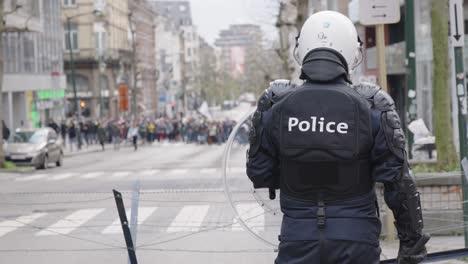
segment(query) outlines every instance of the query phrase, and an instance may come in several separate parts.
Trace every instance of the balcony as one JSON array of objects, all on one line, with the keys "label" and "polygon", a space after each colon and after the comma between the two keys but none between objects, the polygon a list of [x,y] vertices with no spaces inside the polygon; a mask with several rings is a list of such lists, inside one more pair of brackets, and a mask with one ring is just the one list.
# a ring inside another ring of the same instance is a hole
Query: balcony
[{"label": "balcony", "polygon": [[[103,56],[105,62],[109,62],[109,63],[122,61],[129,62],[131,58],[131,52],[128,50],[106,49]],[[99,54],[96,49],[82,49],[73,51],[74,57],[75,62],[79,62],[90,63],[97,62],[99,59]],[[64,57],[65,62],[69,62],[70,58],[68,55],[69,50],[65,50]]]},{"label": "balcony", "polygon": [[4,11],[6,15],[5,18],[5,31],[16,31],[20,30],[23,31],[25,30],[30,31],[43,32],[42,21],[42,1],[20,0],[6,0],[4,4],[5,9]]},{"label": "balcony", "polygon": [[[406,62],[405,64],[406,56],[406,42],[400,42],[390,45],[386,46],[385,50],[387,70],[387,74],[391,75],[404,74],[406,73]],[[373,47],[366,50],[366,58],[365,60],[367,69],[376,69],[377,67],[376,47]]]}]

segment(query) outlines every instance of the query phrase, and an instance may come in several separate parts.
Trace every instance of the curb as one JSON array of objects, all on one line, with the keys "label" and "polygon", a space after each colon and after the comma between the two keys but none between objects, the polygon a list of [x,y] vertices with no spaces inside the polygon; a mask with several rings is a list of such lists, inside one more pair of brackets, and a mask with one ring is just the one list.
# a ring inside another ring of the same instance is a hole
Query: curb
[{"label": "curb", "polygon": [[95,149],[97,150],[85,150],[74,152],[68,152],[64,154],[64,157],[71,157],[83,155],[93,153],[100,152],[103,150],[99,149]]},{"label": "curb", "polygon": [[0,169],[0,173],[20,173],[18,174],[33,172],[31,171],[35,171],[35,168],[31,167],[28,167],[26,168],[7,169]]}]

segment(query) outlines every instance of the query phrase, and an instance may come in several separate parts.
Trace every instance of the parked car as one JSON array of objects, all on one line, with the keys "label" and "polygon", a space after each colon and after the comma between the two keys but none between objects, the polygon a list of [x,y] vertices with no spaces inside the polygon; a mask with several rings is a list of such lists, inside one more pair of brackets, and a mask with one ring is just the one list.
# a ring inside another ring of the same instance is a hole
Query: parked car
[{"label": "parked car", "polygon": [[14,135],[11,136],[5,147],[5,159],[18,165],[34,166],[37,169],[47,169],[50,163],[54,163],[59,167],[63,165],[63,154],[62,143],[54,130],[50,128],[40,128],[42,129],[30,130],[22,130],[16,131]]}]

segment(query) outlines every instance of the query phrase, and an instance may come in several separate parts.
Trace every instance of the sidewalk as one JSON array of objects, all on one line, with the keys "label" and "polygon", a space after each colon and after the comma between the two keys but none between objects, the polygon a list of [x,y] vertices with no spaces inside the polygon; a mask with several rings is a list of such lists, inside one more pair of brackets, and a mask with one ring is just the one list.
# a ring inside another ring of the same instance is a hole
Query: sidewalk
[{"label": "sidewalk", "polygon": [[[427,246],[428,253],[432,253],[437,252],[457,249],[464,248],[464,236],[435,236],[430,239]],[[399,243],[397,240],[390,242],[385,241],[381,241],[382,254],[381,257],[383,259],[388,258],[388,259],[396,257],[398,252]],[[439,262],[434,263],[443,263],[460,264],[464,263],[464,264],[468,263],[467,261],[458,260],[454,259],[455,260],[451,260]]]},{"label": "sidewalk", "polygon": [[85,146],[82,146],[81,150],[77,150],[77,149],[74,145],[73,151],[70,151],[69,145],[63,148],[65,158],[66,157],[71,157],[81,155],[98,152],[102,151],[102,147],[99,145],[92,145],[88,146],[84,145]]}]

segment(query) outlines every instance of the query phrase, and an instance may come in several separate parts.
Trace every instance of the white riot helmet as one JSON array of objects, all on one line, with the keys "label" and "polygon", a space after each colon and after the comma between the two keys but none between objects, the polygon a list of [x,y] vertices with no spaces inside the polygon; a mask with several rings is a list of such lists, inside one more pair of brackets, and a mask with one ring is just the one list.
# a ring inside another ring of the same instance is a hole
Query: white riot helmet
[{"label": "white riot helmet", "polygon": [[319,48],[331,49],[341,54],[346,61],[349,73],[360,63],[358,58],[360,57],[360,46],[361,46],[355,26],[349,18],[340,13],[332,11],[321,11],[310,16],[304,24],[298,37],[297,44],[294,56],[300,65],[302,65],[307,55],[312,51]]}]

